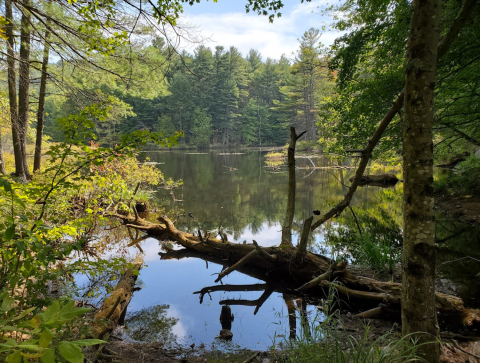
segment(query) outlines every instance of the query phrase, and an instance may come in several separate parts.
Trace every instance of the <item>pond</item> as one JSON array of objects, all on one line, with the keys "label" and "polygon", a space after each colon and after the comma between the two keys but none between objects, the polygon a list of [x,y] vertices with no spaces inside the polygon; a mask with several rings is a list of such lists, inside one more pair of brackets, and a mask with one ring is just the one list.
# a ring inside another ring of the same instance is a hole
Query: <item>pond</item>
[{"label": "pond", "polygon": [[[290,291],[277,288],[260,307],[254,316],[255,304],[245,305],[229,304],[234,317],[231,329],[234,338],[228,344],[216,339],[222,327],[219,320],[222,300],[231,299],[256,301],[264,292],[261,286],[252,291],[214,291],[205,295],[201,303],[199,294],[193,294],[208,286],[215,286],[215,277],[222,269],[222,265],[193,257],[177,259],[161,260],[159,254],[164,248],[158,240],[148,238],[139,245],[145,253],[146,266],[140,271],[139,282],[143,289],[135,293],[128,309],[130,314],[154,317],[146,329],[159,331],[142,340],[160,338],[186,345],[193,344],[227,348],[238,346],[253,349],[264,349],[288,339],[293,322],[288,320],[289,308],[295,307],[297,334],[301,331],[303,311],[312,325],[324,318],[317,306],[322,303],[316,299],[301,300]],[[194,233],[198,230],[224,231],[229,241],[239,242],[256,240],[262,246],[274,246],[280,243],[281,227],[285,212],[288,176],[286,166],[273,166],[266,162],[265,151],[216,151],[202,153],[185,151],[151,152],[142,154],[140,160],[157,164],[167,178],[183,180],[183,187],[171,191],[159,189],[153,197],[160,205],[175,212],[176,228]],[[357,221],[366,225],[375,221],[384,225],[394,233],[400,234],[402,183],[393,188],[363,187],[356,192],[352,204],[353,211],[347,210],[340,217],[328,222],[312,234],[309,241],[309,249],[333,258],[340,256],[352,261],[348,246],[333,246],[326,237],[330,233],[340,236],[358,228]],[[354,160],[340,164],[323,156],[298,156],[297,160],[297,193],[293,240],[295,245],[304,221],[315,210],[326,211],[343,198],[349,178],[354,175]],[[440,261],[441,284],[464,297],[468,306],[479,306],[475,296],[480,296],[479,283],[472,285],[472,273],[480,273],[478,264],[471,260],[465,260],[459,273],[457,264],[448,261],[465,257],[462,251],[462,236],[468,235],[470,246],[480,246],[478,235],[464,226],[459,227],[444,219],[437,232],[439,237],[444,239]],[[254,271],[249,275],[235,272],[222,279],[225,285],[265,284],[262,280],[256,279]],[[400,177],[400,168],[377,166],[369,172],[382,173],[391,172]],[[452,237],[450,233],[458,233],[459,228],[465,228],[464,232]],[[132,248],[127,252],[133,257],[137,250]],[[139,341],[142,335],[129,334]],[[479,256],[472,247],[472,256]]]}]

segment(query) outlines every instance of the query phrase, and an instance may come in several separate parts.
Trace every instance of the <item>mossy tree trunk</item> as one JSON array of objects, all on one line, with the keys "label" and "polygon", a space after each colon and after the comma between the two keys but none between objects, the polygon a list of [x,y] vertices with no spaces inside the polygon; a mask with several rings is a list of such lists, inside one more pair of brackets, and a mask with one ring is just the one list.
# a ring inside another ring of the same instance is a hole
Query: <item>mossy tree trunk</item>
[{"label": "mossy tree trunk", "polygon": [[434,243],[435,227],[433,176],[433,144],[434,94],[441,9],[441,0],[414,0],[407,50],[407,60],[403,130],[404,218],[403,275],[402,300],[402,334],[407,335],[418,332],[427,333],[417,335],[420,342],[419,351],[426,360],[431,363],[439,362],[440,348],[437,339],[439,335],[435,297],[435,247]]}]

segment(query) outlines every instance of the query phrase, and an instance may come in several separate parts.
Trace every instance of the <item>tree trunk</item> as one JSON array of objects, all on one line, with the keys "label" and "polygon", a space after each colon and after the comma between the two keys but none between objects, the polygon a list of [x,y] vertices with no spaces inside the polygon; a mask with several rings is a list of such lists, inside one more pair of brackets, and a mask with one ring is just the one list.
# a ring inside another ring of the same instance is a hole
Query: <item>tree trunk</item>
[{"label": "tree trunk", "polygon": [[[144,263],[142,255],[137,255],[132,266],[123,274],[115,288],[107,298],[103,302],[101,306],[95,314],[94,321],[91,326],[92,330],[92,337],[100,339],[107,340],[111,332],[124,317],[127,308],[133,295],[135,284],[138,274]],[[85,349],[88,361],[95,362],[103,347],[104,346],[94,346]]]},{"label": "tree trunk", "polygon": [[[39,94],[39,102],[37,116],[37,122],[36,139],[33,171],[35,172],[40,170],[41,166],[42,140],[43,140],[44,116],[44,110],[46,94],[47,72],[48,65],[49,59],[49,55],[50,47],[48,42],[49,34],[48,28],[45,32],[45,40],[42,64],[42,70]],[[48,26],[48,19],[47,24]]]},{"label": "tree trunk", "polygon": [[292,227],[295,209],[296,186],[295,153],[295,148],[297,140],[307,131],[302,132],[298,136],[293,125],[290,129],[290,142],[289,144],[287,158],[289,174],[288,185],[288,193],[287,206],[286,213],[284,221],[282,225],[282,238],[281,245],[288,246],[292,246]]},{"label": "tree trunk", "polygon": [[19,127],[16,85],[15,60],[14,47],[14,35],[13,31],[14,25],[12,5],[12,0],[5,0],[5,17],[9,24],[5,28],[5,32],[7,39],[7,69],[8,67],[7,75],[9,98],[10,116],[12,135],[15,163],[15,175],[24,180],[28,179],[25,173],[23,160],[24,156],[22,152],[20,133],[21,133],[21,128]]},{"label": "tree trunk", "polygon": [[2,139],[2,128],[0,124],[0,174],[6,175],[6,170],[4,160],[3,146]]},{"label": "tree trunk", "polygon": [[402,305],[402,332],[404,336],[418,332],[423,332],[417,336],[420,341],[419,352],[428,363],[439,362],[440,347],[437,341],[439,337],[439,330],[436,313],[435,288],[435,247],[434,243],[435,227],[433,176],[433,125],[434,115],[433,108],[439,31],[441,15],[441,0],[414,0],[410,32],[408,41],[403,131],[404,217],[403,272]]},{"label": "tree trunk", "polygon": [[18,103],[18,117],[20,144],[22,151],[22,161],[26,178],[31,180],[31,176],[28,167],[26,147],[27,132],[28,128],[29,104],[30,72],[30,28],[31,14],[27,9],[23,8],[22,10],[21,27],[21,35],[19,70]]}]

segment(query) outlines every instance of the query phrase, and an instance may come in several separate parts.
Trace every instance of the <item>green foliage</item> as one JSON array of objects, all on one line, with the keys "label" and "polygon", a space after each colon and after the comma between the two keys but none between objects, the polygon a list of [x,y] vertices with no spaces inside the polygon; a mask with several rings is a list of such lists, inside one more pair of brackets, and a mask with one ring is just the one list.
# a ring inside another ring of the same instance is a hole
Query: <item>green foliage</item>
[{"label": "green foliage", "polygon": [[392,241],[381,237],[383,236],[363,235],[357,235],[357,241],[358,245],[356,253],[357,259],[356,261],[361,264],[369,267],[378,272],[384,272],[393,273],[396,264],[401,261],[402,249]]},{"label": "green foliage", "polygon": [[439,173],[435,181],[435,189],[441,191],[446,191],[450,193],[456,193],[465,195],[480,194],[480,185],[479,181],[480,169],[480,159],[473,155],[464,161],[459,163],[453,170],[448,170],[445,174]]},{"label": "green foliage", "polygon": [[[165,146],[174,144],[179,134],[166,138],[162,134],[141,130],[123,136],[121,142],[114,148],[100,147],[92,141],[95,137],[95,121],[101,121],[110,117],[110,104],[89,105],[77,115],[70,115],[59,121],[67,142],[51,145],[47,153],[49,157],[42,174],[36,174],[31,182],[24,184],[11,177],[0,177],[0,244],[0,288],[10,291],[10,296],[2,295],[5,320],[0,322],[0,331],[20,331],[31,336],[23,343],[20,335],[17,342],[4,334],[0,353],[9,354],[7,361],[16,362],[22,357],[41,358],[42,362],[54,361],[54,353],[49,344],[53,338],[48,331],[59,337],[71,320],[89,310],[73,308],[73,302],[62,305],[58,302],[49,303],[45,284],[50,281],[67,281],[72,279],[73,274],[87,271],[91,276],[108,272],[112,275],[125,267],[125,260],[85,262],[82,258],[68,264],[59,262],[70,258],[74,252],[85,255],[96,255],[89,242],[96,227],[100,227],[110,207],[126,205],[134,198],[134,190],[137,185],[144,188],[161,184],[170,189],[177,184],[170,180],[165,180],[161,172],[151,165],[139,164],[135,158],[139,146],[152,142]],[[83,361],[83,354],[79,346],[98,344],[100,341],[79,340],[71,342],[63,341],[58,343],[59,356],[72,363]],[[11,312],[14,300],[16,304],[15,309],[21,317],[15,318]],[[39,313],[28,320],[20,321],[35,310]],[[19,319],[21,325],[11,325]],[[43,307],[48,307],[44,312],[40,312]]]},{"label": "green foliage", "polygon": [[325,97],[331,96],[333,85],[327,71],[327,60],[325,57],[325,51],[319,42],[321,34],[318,29],[312,28],[305,32],[300,40],[300,48],[297,52],[295,62],[290,69],[290,75],[285,78],[285,85],[280,86],[280,92],[285,96],[283,102],[275,101],[276,109],[283,114],[285,121],[296,126],[298,130],[308,130],[304,138],[308,141],[317,141],[317,124],[321,127],[322,122],[319,116],[319,109]]},{"label": "green foliage", "polygon": [[[43,363],[53,363],[59,360],[75,363],[84,361],[84,355],[80,347],[102,344],[107,342],[97,339],[83,339],[72,341],[59,340],[72,323],[91,309],[87,308],[75,308],[73,301],[63,304],[57,301],[54,302],[43,311],[34,307],[22,309],[17,306],[16,301],[4,291],[0,296],[1,305],[0,310],[0,357],[9,363],[19,363],[33,359],[39,359]],[[26,334],[27,339],[18,339]]]},{"label": "green foliage", "polygon": [[335,290],[331,288],[327,297],[319,307],[323,313],[318,313],[313,317],[301,317],[301,334],[294,339],[284,340],[285,361],[293,363],[322,363],[326,362],[345,363],[392,363],[415,362],[425,362],[416,354],[419,347],[418,338],[408,336],[402,337],[396,334],[389,332],[373,340],[369,331],[369,326],[365,324],[362,335],[347,333],[336,328],[342,325],[342,319],[336,307],[338,297]]},{"label": "green foliage", "polygon": [[[336,72],[336,94],[323,104],[321,114],[325,114],[325,121],[329,125],[322,140],[331,152],[343,153],[347,150],[363,149],[394,100],[404,87],[405,81],[405,52],[412,7],[411,2],[403,1],[392,2],[380,0],[370,0],[362,2],[347,0],[340,5],[330,7],[336,17],[335,29],[347,33],[336,39],[332,49],[329,67]],[[436,140],[435,147],[451,149],[467,141],[479,145],[479,131],[476,126],[479,109],[472,90],[477,90],[480,61],[474,51],[478,45],[479,24],[471,19],[477,18],[480,8],[474,7],[470,14],[471,18],[465,21],[460,34],[437,63],[437,81],[435,85],[435,122],[434,131]],[[374,157],[392,157],[401,153],[401,114],[397,114],[385,132],[382,139],[374,152]],[[445,35],[461,8],[456,1],[445,1],[442,5],[442,35]]]}]

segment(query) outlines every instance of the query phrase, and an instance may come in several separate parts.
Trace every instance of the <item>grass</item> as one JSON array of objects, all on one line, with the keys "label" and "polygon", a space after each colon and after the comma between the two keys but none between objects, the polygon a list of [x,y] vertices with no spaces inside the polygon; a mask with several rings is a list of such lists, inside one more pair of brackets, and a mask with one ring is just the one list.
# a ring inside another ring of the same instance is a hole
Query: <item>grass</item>
[{"label": "grass", "polygon": [[358,237],[358,253],[357,262],[367,266],[378,272],[387,272],[392,274],[397,263],[401,261],[402,249],[394,244],[393,241],[367,234]]},{"label": "grass", "polygon": [[333,289],[331,289],[329,297],[325,300],[321,309],[325,314],[319,314],[309,323],[309,329],[301,329],[300,335],[294,340],[284,340],[283,361],[293,363],[389,363],[426,362],[417,355],[419,345],[413,336],[400,337],[391,332],[387,333],[376,338],[371,337],[369,326],[365,325],[363,331],[355,337],[350,333],[335,328],[342,323],[338,310],[332,310],[334,303],[337,298]]},{"label": "grass", "polygon": [[329,338],[319,342],[305,340],[305,339],[298,340],[291,344],[287,349],[286,362],[297,363],[392,363],[417,362],[425,362],[417,354],[418,345],[413,342],[407,337],[399,338],[391,333],[385,334],[372,341],[368,337],[368,327],[366,327],[364,336],[360,339],[350,336],[343,338],[332,333]]}]

